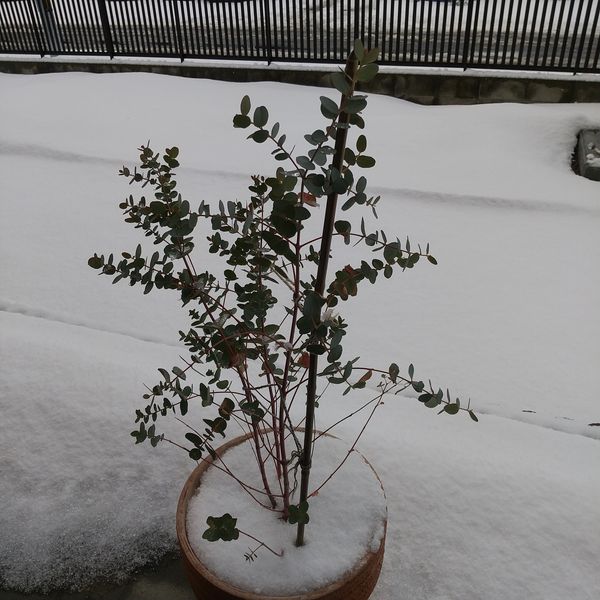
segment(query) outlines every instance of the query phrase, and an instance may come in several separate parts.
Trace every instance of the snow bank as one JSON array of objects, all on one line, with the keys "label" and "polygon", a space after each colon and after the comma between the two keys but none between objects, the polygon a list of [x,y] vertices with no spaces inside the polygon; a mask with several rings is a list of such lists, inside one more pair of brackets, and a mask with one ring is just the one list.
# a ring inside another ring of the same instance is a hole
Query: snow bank
[{"label": "snow bank", "polygon": [[0,471],[3,477],[0,492],[0,579],[7,587],[25,590],[84,586],[96,578],[122,579],[134,569],[159,558],[176,545],[171,507],[177,502],[178,490],[172,481],[186,477],[190,461],[184,456],[163,451],[153,452],[132,443],[129,433],[140,390],[140,382],[153,377],[154,366],[177,359],[173,349],[111,334],[42,319],[0,312],[2,342],[0,346],[2,415],[0,443]]},{"label": "snow bank", "polygon": [[[390,513],[386,562],[374,599],[421,598],[588,600],[600,595],[597,566],[600,513],[599,447],[598,406],[600,339],[598,264],[600,257],[600,195],[598,184],[573,175],[568,166],[578,127],[600,124],[600,105],[537,106],[419,107],[391,98],[370,96],[368,146],[379,162],[369,177],[372,192],[383,191],[380,227],[430,244],[440,266],[424,266],[364,290],[355,303],[340,306],[354,330],[345,350],[375,364],[415,362],[417,374],[472,398],[482,422],[436,416],[408,398],[392,397],[380,409],[360,448],[383,476]],[[92,252],[132,248],[140,238],[121,222],[116,204],[131,191],[115,174],[121,163],[135,163],[135,148],[150,138],[155,148],[176,144],[181,148],[180,186],[191,201],[242,198],[251,173],[271,171],[268,156],[229,126],[243,93],[266,105],[293,140],[320,124],[317,107],[320,89],[271,84],[235,84],[142,74],[97,75],[73,74],[33,76],[0,75],[3,110],[0,114],[0,319],[0,473],[0,577],[4,586],[24,590],[85,586],[95,577],[118,579],[174,546],[174,500],[193,463],[167,448],[134,447],[129,434],[144,382],[152,384],[156,367],[176,364],[177,329],[186,324],[171,295],[141,297],[137,289],[113,286],[90,271],[85,262]],[[316,425],[323,428],[368,396],[369,389],[353,398],[330,395],[322,401]],[[343,246],[334,266],[354,261],[358,251]],[[339,434],[351,440],[359,422],[343,425]]]}]

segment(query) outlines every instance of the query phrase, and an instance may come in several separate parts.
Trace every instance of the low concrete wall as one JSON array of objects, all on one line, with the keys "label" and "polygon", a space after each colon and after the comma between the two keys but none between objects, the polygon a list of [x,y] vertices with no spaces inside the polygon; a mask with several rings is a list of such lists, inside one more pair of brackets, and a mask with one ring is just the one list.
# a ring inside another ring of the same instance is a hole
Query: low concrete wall
[{"label": "low concrete wall", "polygon": [[[546,73],[539,79],[534,72],[530,76],[502,74],[487,75],[483,72],[450,72],[438,69],[393,71],[383,69],[377,78],[367,86],[362,86],[363,90],[392,96],[423,104],[472,104],[502,102],[518,102],[525,103],[538,102],[559,103],[582,102],[600,102],[600,77],[581,78],[561,75],[553,78]],[[180,76],[242,82],[271,81],[328,87],[328,72],[333,71],[336,66],[305,69],[300,66],[289,67],[281,64],[263,67],[254,65],[245,66],[238,63],[231,67],[223,63],[213,65],[185,63],[110,61],[91,60],[87,62],[60,60],[6,60],[0,60],[0,72],[28,74],[77,71],[103,73],[141,71]]]}]

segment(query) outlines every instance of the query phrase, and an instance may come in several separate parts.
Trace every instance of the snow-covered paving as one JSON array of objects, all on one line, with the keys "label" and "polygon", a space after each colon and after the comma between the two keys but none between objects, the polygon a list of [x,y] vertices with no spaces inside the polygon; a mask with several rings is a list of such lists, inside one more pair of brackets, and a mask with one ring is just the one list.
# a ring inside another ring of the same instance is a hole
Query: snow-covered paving
[{"label": "snow-covered paving", "polygon": [[[600,593],[600,428],[588,425],[599,422],[600,294],[597,267],[600,256],[600,184],[573,175],[568,165],[577,130],[585,126],[600,126],[600,105],[492,105],[472,107],[420,107],[389,97],[371,96],[367,114],[369,149],[379,161],[369,177],[371,192],[381,194],[380,227],[430,244],[439,266],[426,265],[364,289],[355,302],[341,307],[353,327],[346,351],[378,365],[415,363],[416,373],[471,399],[481,418],[479,425],[460,417],[436,416],[411,399],[389,398],[359,446],[383,477],[389,504],[389,529],[384,571],[373,598],[596,599]],[[243,198],[250,173],[271,173],[267,149],[247,141],[230,123],[243,93],[264,104],[297,144],[319,124],[318,89],[277,84],[235,84],[143,74],[95,75],[76,74],[25,76],[0,75],[0,321],[0,477],[0,582],[24,590],[82,585],[99,575],[117,579],[174,546],[174,512],[177,493],[193,463],[168,448],[135,447],[128,436],[145,381],[152,384],[156,367],[175,364],[177,331],[187,323],[173,296],[148,295],[94,276],[85,261],[94,252],[133,248],[140,238],[121,219],[117,204],[131,190],[115,173],[123,163],[136,164],[138,146],[150,139],[155,149],[175,144],[181,148],[180,187],[191,201]],[[323,401],[317,424],[322,428],[361,401],[359,394]],[[352,262],[366,250],[342,247],[336,264]],[[346,423],[339,432],[350,438],[361,423]]]}]

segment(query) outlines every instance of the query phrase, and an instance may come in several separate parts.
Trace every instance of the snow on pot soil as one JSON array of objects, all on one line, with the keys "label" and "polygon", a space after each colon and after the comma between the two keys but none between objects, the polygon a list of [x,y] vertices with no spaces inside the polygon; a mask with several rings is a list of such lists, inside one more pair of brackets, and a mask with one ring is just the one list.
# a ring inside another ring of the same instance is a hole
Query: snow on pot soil
[{"label": "snow on pot soil", "polygon": [[[222,580],[256,594],[291,595],[309,592],[336,581],[358,564],[368,551],[377,551],[383,534],[386,511],[385,498],[382,487],[373,470],[358,453],[352,452],[342,470],[311,499],[305,547],[295,547],[295,527],[282,521],[279,514],[264,509],[240,489],[239,484],[216,469],[210,470],[203,475],[197,494],[189,502],[187,530],[192,548],[205,566]],[[225,513],[239,517],[237,527],[256,537],[284,556],[280,558],[262,548],[256,561],[241,564],[240,557],[258,544],[243,535],[231,542],[208,542],[202,538],[208,516],[218,517]],[[349,445],[332,438],[320,437],[315,446],[311,479],[316,490],[343,460]],[[235,473],[243,474],[243,481],[260,490],[261,482],[252,451],[246,443],[227,451],[223,458],[225,465]]]},{"label": "snow on pot soil", "polygon": [[[387,97],[371,96],[366,115],[370,151],[379,161],[368,177],[373,193],[382,193],[380,228],[430,244],[439,266],[424,265],[365,290],[354,302],[339,306],[352,326],[345,353],[376,365],[416,363],[416,374],[471,398],[482,422],[432,414],[410,398],[389,397],[358,446],[379,472],[386,488],[389,512],[386,559],[373,600],[420,599],[596,600],[600,595],[600,468],[599,423],[600,297],[600,194],[598,184],[573,175],[568,164],[579,128],[600,126],[600,105],[421,107]],[[72,74],[35,76],[0,75],[0,317],[0,583],[24,591],[85,586],[98,576],[116,580],[175,546],[174,513],[178,491],[194,464],[165,446],[154,449],[132,445],[133,410],[141,404],[142,382],[153,384],[156,368],[177,363],[177,332],[187,321],[172,295],[141,296],[139,289],[111,285],[85,265],[93,251],[132,249],[141,238],[122,221],[116,204],[132,190],[115,173],[122,164],[137,161],[136,147],[150,139],[156,149],[175,144],[181,148],[180,187],[191,201],[245,198],[249,173],[271,173],[268,151],[249,142],[229,125],[244,93],[266,106],[300,148],[303,134],[321,125],[317,100],[323,89],[272,84],[236,84],[139,74],[100,75]],[[322,430],[368,398],[368,390],[341,398],[335,391],[322,400],[316,423]],[[364,251],[341,246],[332,266],[354,262]],[[353,420],[340,427],[339,436],[351,441],[363,422]],[[191,418],[200,421],[207,414],[192,409]]]}]

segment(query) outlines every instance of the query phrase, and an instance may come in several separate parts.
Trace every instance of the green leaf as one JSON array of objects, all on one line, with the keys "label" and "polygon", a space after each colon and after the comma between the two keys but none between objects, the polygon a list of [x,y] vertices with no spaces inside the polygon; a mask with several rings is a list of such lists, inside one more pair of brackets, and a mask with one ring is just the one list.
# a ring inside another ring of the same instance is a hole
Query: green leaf
[{"label": "green leaf", "polygon": [[475,413],[471,410],[468,411],[469,415],[473,421],[478,422],[479,420]]},{"label": "green leaf", "polygon": [[439,397],[435,396],[430,396],[432,397],[423,404],[428,408],[434,408],[440,404],[441,403],[441,399]]},{"label": "green leaf", "polygon": [[211,541],[218,541],[216,540],[230,541],[238,539],[239,535],[239,531],[236,526],[237,522],[237,519],[232,517],[230,513],[226,513],[220,517],[209,516],[206,521],[208,529],[204,531],[202,538]]},{"label": "green leaf", "polygon": [[249,117],[246,115],[238,114],[234,116],[233,120],[233,124],[235,128],[246,128],[250,126],[251,125],[251,121]]},{"label": "green leaf", "polygon": [[255,126],[261,128],[265,126],[268,121],[268,112],[267,108],[263,106],[260,106],[255,109],[253,118],[253,122]]},{"label": "green leaf", "polygon": [[229,398],[225,398],[222,402],[219,408],[219,414],[224,418],[228,420],[235,407],[234,401]]},{"label": "green leaf", "polygon": [[325,304],[325,300],[315,292],[311,290],[306,293],[304,300],[303,311],[302,309],[303,316],[307,317],[312,322],[317,324],[320,320],[321,307]]},{"label": "green leaf", "polygon": [[455,403],[451,403],[453,404],[446,404],[443,411],[451,415],[457,414],[459,410],[459,404]]},{"label": "green leaf", "polygon": [[195,447],[200,448],[204,447],[204,443],[202,439],[199,435],[190,432],[185,434],[185,438],[192,443]]},{"label": "green leaf", "polygon": [[379,69],[378,65],[374,64],[366,64],[360,68],[357,74],[357,80],[363,82],[367,82],[373,79],[377,74]]},{"label": "green leaf", "polygon": [[334,227],[337,233],[342,234],[346,234],[350,233],[351,229],[351,224],[347,221],[343,220],[339,220],[334,222]]},{"label": "green leaf", "polygon": [[313,170],[315,169],[315,165],[308,157],[304,156],[298,156],[296,160],[299,165],[303,168],[307,170]]},{"label": "green leaf", "polygon": [[354,43],[354,51],[360,63],[361,62],[362,62],[365,56],[365,49],[363,44],[361,40],[360,39],[356,39]]},{"label": "green leaf", "polygon": [[290,505],[289,510],[288,524],[294,524],[298,523],[305,524],[309,523],[310,519],[308,513],[308,509],[309,507],[308,502],[304,501],[297,506],[295,505]]},{"label": "green leaf", "polygon": [[408,371],[409,377],[412,381],[414,374],[414,368],[413,364],[410,364],[408,368]]},{"label": "green leaf", "polygon": [[242,115],[248,115],[251,107],[251,103],[250,99],[248,95],[246,95],[242,98],[240,106],[240,111]]},{"label": "green leaf", "polygon": [[332,348],[327,357],[328,362],[332,363],[333,362],[338,361],[341,356],[343,352],[343,349],[341,345],[339,345]]},{"label": "green leaf", "polygon": [[351,87],[344,72],[340,71],[331,74],[330,78],[332,83],[337,90],[344,95],[348,95],[351,91]]},{"label": "green leaf", "polygon": [[185,416],[188,410],[188,400],[186,399],[181,399],[179,406],[181,416]]},{"label": "green leaf", "polygon": [[187,379],[186,378],[186,375],[184,371],[180,368],[176,366],[175,365],[172,369],[172,371],[175,375],[183,380]]},{"label": "green leaf", "polygon": [[[356,143],[356,147],[359,153],[361,153],[365,151],[367,146],[367,140],[365,136],[361,134],[358,138]],[[365,190],[360,190],[363,191]]]},{"label": "green leaf", "polygon": [[398,245],[393,243],[385,245],[383,252],[384,258],[389,265],[393,264],[396,260],[399,254]]},{"label": "green leaf", "polygon": [[94,269],[101,269],[104,263],[103,259],[99,257],[96,254],[88,260],[88,266],[89,266]]},{"label": "green leaf", "polygon": [[379,55],[379,49],[377,48],[373,48],[367,51],[366,50],[363,60],[360,62],[365,65],[369,63],[372,63],[377,60],[377,59]]},{"label": "green leaf", "polygon": [[376,162],[374,158],[370,156],[363,155],[359,155],[357,158],[357,165],[362,168],[370,168],[374,166],[375,166]]},{"label": "green leaf", "polygon": [[413,381],[412,384],[413,389],[418,393],[421,393],[423,390],[425,386],[423,382],[421,381]]},{"label": "green leaf", "polygon": [[189,457],[194,460],[200,460],[202,457],[202,451],[198,448],[192,448],[188,453]]},{"label": "green leaf", "polygon": [[429,255],[428,254],[427,258],[429,262],[435,265],[439,264],[438,263],[437,261],[433,256]]},{"label": "green leaf", "polygon": [[222,417],[218,417],[212,421],[212,423],[211,427],[214,432],[220,434],[224,437],[225,437],[224,432],[226,430],[227,426],[227,421]]},{"label": "green leaf", "polygon": [[249,136],[249,138],[253,139],[254,141],[258,143],[262,143],[264,142],[268,139],[269,135],[267,130],[262,129],[257,131],[256,131]]},{"label": "green leaf", "polygon": [[358,113],[364,109],[367,105],[367,101],[365,97],[354,96],[347,101],[344,107],[345,112],[351,115]]},{"label": "green leaf", "polygon": [[337,116],[338,112],[338,106],[334,101],[327,97],[321,95],[320,99],[321,103],[320,107],[321,109],[321,113],[327,118],[333,119]]}]

